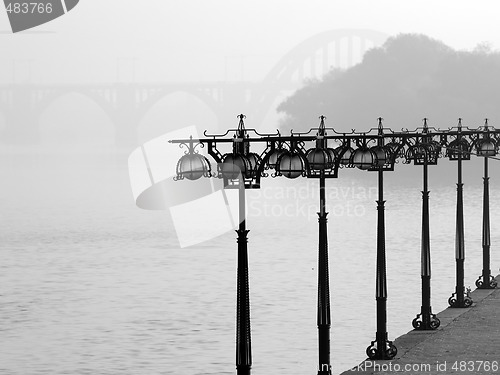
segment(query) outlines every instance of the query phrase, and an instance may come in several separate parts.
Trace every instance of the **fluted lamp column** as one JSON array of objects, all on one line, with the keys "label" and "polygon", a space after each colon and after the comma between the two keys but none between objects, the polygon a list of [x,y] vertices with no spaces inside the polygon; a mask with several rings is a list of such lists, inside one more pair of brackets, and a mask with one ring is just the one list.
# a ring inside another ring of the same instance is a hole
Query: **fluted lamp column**
[{"label": "fluted lamp column", "polygon": [[[397,349],[393,342],[388,340],[387,323],[387,288],[386,265],[385,230],[385,208],[383,176],[384,167],[390,167],[394,162],[395,155],[391,155],[391,149],[384,146],[383,129],[382,118],[378,118],[378,132],[379,138],[376,146],[372,147],[370,150],[374,156],[372,166],[369,170],[377,172],[378,178],[377,222],[377,232],[376,285],[375,291],[376,301],[376,337],[366,349],[367,356],[371,359],[379,359],[384,360],[394,358],[397,353]],[[357,161],[353,157],[353,165]]]},{"label": "fluted lamp column", "polygon": [[316,143],[315,147],[309,150],[306,155],[308,174],[309,178],[313,175],[319,178],[319,203],[318,222],[318,285],[317,308],[318,344],[318,375],[331,375],[330,344],[331,312],[330,305],[329,270],[327,228],[327,219],[325,185],[325,170],[331,169],[333,165],[335,157],[335,150],[327,148],[327,140],[324,138],[326,134],[324,121],[326,116],[320,116],[321,121],[318,129]]},{"label": "fluted lamp column", "polygon": [[476,142],[477,155],[484,157],[483,197],[482,237],[483,263],[482,274],[475,283],[479,289],[493,289],[497,287],[497,281],[493,275],[491,275],[490,262],[490,226],[489,203],[489,186],[488,163],[488,158],[491,156],[495,156],[497,152],[497,146],[495,140],[490,137],[488,126],[488,118],[485,121],[485,133],[483,137]]},{"label": "fluted lamp column", "polygon": [[412,320],[412,326],[417,330],[436,330],[440,325],[440,321],[435,314],[432,313],[431,300],[431,267],[429,205],[428,170],[428,165],[436,165],[440,151],[440,146],[428,135],[428,127],[427,120],[425,117],[422,138],[414,146],[409,149],[409,158],[414,161],[414,165],[422,165],[423,171],[422,210],[421,247],[421,308],[420,313]]},{"label": "fluted lamp column", "polygon": [[449,144],[447,151],[448,159],[457,161],[457,191],[456,214],[456,231],[455,242],[456,264],[456,284],[455,291],[448,300],[450,307],[459,308],[470,307],[473,302],[468,292],[465,288],[464,283],[465,244],[464,235],[463,193],[462,170],[462,160],[470,160],[470,153],[468,141],[462,135],[462,119],[459,119],[456,139]]},{"label": "fluted lamp column", "polygon": [[319,183],[318,242],[318,272],[317,305],[318,349],[318,375],[331,375],[330,340],[331,318],[330,304],[329,271],[327,230],[327,222],[325,178],[337,178],[338,163],[335,164],[337,154],[335,150],[327,146],[325,123],[325,116],[320,116],[321,121],[316,133],[315,147],[305,151],[299,146],[298,141],[290,140],[290,151],[285,151],[279,156],[276,166],[276,175],[291,178],[296,178],[300,176],[306,176],[310,178],[319,178]]}]

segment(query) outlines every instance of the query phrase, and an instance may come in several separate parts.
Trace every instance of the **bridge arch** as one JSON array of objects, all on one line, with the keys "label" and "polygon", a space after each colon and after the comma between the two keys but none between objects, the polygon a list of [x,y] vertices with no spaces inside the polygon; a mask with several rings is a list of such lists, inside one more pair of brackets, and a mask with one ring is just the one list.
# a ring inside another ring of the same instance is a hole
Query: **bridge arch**
[{"label": "bridge arch", "polygon": [[42,145],[59,148],[75,149],[80,148],[97,148],[108,149],[115,143],[116,125],[113,121],[110,111],[106,111],[96,98],[91,95],[87,95],[79,90],[60,90],[57,95],[51,96],[51,100],[45,102],[43,106],[38,107],[38,118],[37,128],[40,134],[40,140]]},{"label": "bridge arch", "polygon": [[158,90],[154,93],[148,96],[146,100],[142,103],[139,109],[137,118],[141,121],[147,113],[152,107],[163,99],[167,97],[175,94],[182,93],[190,95],[197,98],[207,106],[214,114],[219,120],[222,112],[222,107],[215,97],[213,93],[210,94],[202,89],[196,88],[180,88],[162,89]]},{"label": "bridge arch", "polygon": [[263,80],[263,89],[254,105],[257,122],[262,122],[277,99],[283,93],[283,88],[293,91],[302,84],[308,73],[314,78],[325,74],[332,68],[339,68],[342,60],[346,61],[348,66],[355,65],[357,57],[361,57],[370,48],[382,45],[389,35],[379,31],[364,29],[336,29],[317,34],[303,41],[283,56],[269,72]]},{"label": "bridge arch", "polygon": [[[210,101],[204,100],[203,96],[195,95],[196,91],[184,90],[162,90],[161,94],[156,94],[153,99],[148,100],[148,105],[141,108],[141,114],[138,118],[137,127],[137,131],[139,143],[142,143],[170,131],[184,127],[193,125],[198,126],[200,136],[205,129],[216,129],[220,122],[220,111],[215,105],[220,106]],[[209,106],[207,103],[213,103]]]},{"label": "bridge arch", "polygon": [[44,95],[42,97],[36,104],[35,114],[39,116],[54,102],[58,99],[67,95],[74,94],[78,94],[88,98],[89,99],[94,102],[111,118],[113,117],[113,112],[112,101],[108,100],[103,96],[97,94],[98,90],[97,88],[95,89],[80,87],[64,87],[56,90],[52,90]]},{"label": "bridge arch", "polygon": [[[356,62],[356,55],[361,55],[369,49],[375,46],[381,45],[387,39],[389,35],[379,31],[364,29],[336,29],[317,34],[303,41],[283,56],[265,77],[264,82],[285,82],[293,79],[298,70],[304,69],[304,64],[313,59],[319,59],[320,65],[317,60],[315,64],[310,64],[313,71],[321,67],[321,73],[326,73],[333,67],[341,67],[340,63],[344,56],[347,61],[347,65],[352,67]],[[306,74],[299,74],[299,78],[304,77]]]},{"label": "bridge arch", "polygon": [[19,134],[14,134],[10,139],[24,141],[25,130],[32,126],[31,133],[35,133],[40,115],[57,99],[71,93],[81,94],[96,103],[111,119],[119,140],[124,144],[136,144],[136,136],[139,125],[150,110],[163,98],[178,92],[182,92],[197,98],[208,107],[217,120],[217,127],[223,126],[234,119],[235,113],[246,112],[253,127],[259,129],[266,120],[272,131],[277,127],[275,110],[278,101],[298,89],[307,75],[316,76],[327,72],[332,66],[337,67],[342,55],[349,64],[354,62],[356,56],[360,56],[368,48],[382,44],[388,35],[378,31],[361,29],[338,29],[317,34],[305,40],[285,54],[269,72],[261,83],[236,85],[222,82],[206,83],[128,84],[119,85],[111,84],[89,86],[77,85],[52,86],[48,85],[35,86],[4,87],[0,93],[0,106],[7,106],[4,113],[8,121],[6,133],[14,133],[20,128]]}]

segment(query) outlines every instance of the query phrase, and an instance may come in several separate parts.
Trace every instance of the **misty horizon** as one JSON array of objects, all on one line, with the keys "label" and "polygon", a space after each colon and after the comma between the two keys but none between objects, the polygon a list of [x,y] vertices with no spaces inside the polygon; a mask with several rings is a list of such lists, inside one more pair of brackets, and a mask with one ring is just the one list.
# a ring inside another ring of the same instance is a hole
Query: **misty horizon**
[{"label": "misty horizon", "polygon": [[[239,189],[223,189],[222,179],[207,178],[191,181],[200,171],[182,173],[180,165],[219,167],[203,146],[190,149],[209,158],[183,154],[188,148],[168,140],[222,133],[237,127],[245,114],[245,128],[284,136],[318,127],[319,116],[326,115],[326,127],[342,131],[368,131],[383,116],[383,127],[395,130],[420,128],[426,116],[431,127],[446,129],[457,125],[459,116],[471,128],[482,126],[487,116],[490,126],[500,129],[500,31],[497,2],[366,0],[188,1],[152,0],[147,2],[108,0],[103,2],[81,1],[70,12],[24,32],[11,33],[7,12],[0,11],[0,159],[2,222],[0,245],[2,257],[0,326],[2,341],[0,369],[12,375],[41,374],[122,374],[175,375],[181,373],[235,374],[235,329],[238,312],[237,281],[238,256],[248,249],[253,367],[252,374],[313,372],[318,365],[318,210],[323,213],[322,243],[330,247],[331,343],[332,374],[338,374],[363,360],[376,329],[376,277],[379,242],[378,213],[386,215],[383,247],[387,257],[387,334],[390,341],[409,331],[420,306],[423,192],[423,167],[397,162],[393,171],[383,172],[383,197],[378,173],[343,167],[320,188],[320,179],[276,177],[278,169],[263,171],[260,189],[248,189],[236,205]],[[432,298],[435,312],[443,310],[454,287],[458,164],[444,156],[428,172],[433,278]],[[473,286],[482,265],[481,226],[484,165],[488,159],[473,156],[463,163],[464,240],[467,253],[464,284]],[[491,269],[498,269],[500,234],[500,162],[493,156],[489,164],[491,209]],[[268,143],[255,141],[250,152],[266,155]],[[217,152],[230,155],[234,142],[220,143]],[[244,227],[236,236],[234,226],[245,222]],[[329,142],[329,147],[340,146],[341,139]],[[328,150],[329,167],[334,155]]]}]

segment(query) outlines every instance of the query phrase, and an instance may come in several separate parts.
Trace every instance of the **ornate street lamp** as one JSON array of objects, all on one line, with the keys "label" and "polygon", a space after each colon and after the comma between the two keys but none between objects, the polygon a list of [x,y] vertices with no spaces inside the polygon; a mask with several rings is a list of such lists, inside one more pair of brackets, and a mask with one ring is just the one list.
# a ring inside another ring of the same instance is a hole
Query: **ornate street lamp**
[{"label": "ornate street lamp", "polygon": [[455,308],[470,307],[473,301],[470,297],[469,292],[465,290],[464,281],[464,270],[465,252],[464,229],[463,204],[462,160],[470,160],[470,146],[466,139],[462,136],[462,119],[460,118],[458,123],[458,127],[455,140],[449,143],[446,154],[450,161],[457,161],[457,168],[458,172],[457,183],[457,196],[456,219],[456,239],[455,243],[456,255],[456,286],[455,291],[448,300],[449,306]]},{"label": "ornate street lamp", "polygon": [[[249,151],[250,144],[246,140],[248,136],[244,124],[245,115],[240,114],[238,128],[233,138],[233,152],[224,156],[222,162],[218,164],[220,175],[224,180],[224,188],[237,187],[239,192],[239,227],[237,231],[238,254],[237,267],[237,307],[236,330],[236,366],[238,375],[250,375],[252,363],[250,311],[248,253],[247,244],[248,240],[247,235],[245,205],[245,188],[260,187],[251,183],[260,177],[259,169],[261,160],[259,156]],[[219,155],[211,146],[210,153],[217,160]]]},{"label": "ornate street lamp", "polygon": [[[264,172],[265,165],[269,162],[269,158],[276,149],[274,142],[269,142],[264,152],[266,156],[263,160],[260,155],[250,152],[250,140],[244,125],[244,115],[239,115],[239,124],[232,139],[223,138],[229,131],[222,135],[206,135],[211,138],[196,141],[202,145],[208,144],[208,152],[218,164],[216,177],[223,178],[225,189],[239,189],[239,226],[237,231],[237,296],[236,331],[236,366],[238,375],[250,375],[252,362],[250,314],[249,277],[247,238],[245,203],[245,188],[260,188],[260,177],[268,175]],[[208,177],[213,176],[208,160],[197,152],[192,137],[188,140],[171,140],[170,142],[187,145],[188,151],[179,161],[177,165],[177,175],[174,179],[185,179],[195,180],[203,176]],[[232,152],[222,155],[217,148],[217,143],[228,143],[232,142]]]},{"label": "ornate street lamp", "polygon": [[[245,189],[260,188],[260,179],[269,175],[268,170],[274,169],[273,177],[282,176],[292,179],[303,177],[319,179],[318,248],[318,289],[317,312],[318,340],[318,375],[331,375],[330,348],[330,331],[331,325],[326,200],[325,179],[338,177],[339,168],[344,167],[378,172],[376,284],[377,322],[376,338],[365,351],[371,359],[392,359],[397,353],[397,348],[387,338],[387,296],[385,230],[385,204],[383,192],[383,172],[393,170],[398,158],[403,157],[405,162],[423,166],[421,265],[422,297],[421,311],[411,323],[416,330],[430,330],[438,328],[441,322],[431,310],[431,273],[429,211],[428,165],[436,165],[441,153],[441,145],[447,146],[446,156],[458,162],[456,246],[457,262],[457,282],[456,291],[448,301],[454,308],[473,303],[468,296],[464,296],[463,277],[463,264],[465,259],[463,225],[462,160],[470,158],[471,147],[466,137],[473,139],[478,155],[485,157],[484,197],[483,202],[483,274],[476,283],[480,287],[495,287],[497,282],[490,275],[489,258],[489,219],[488,158],[496,155],[498,144],[498,131],[490,131],[486,123],[483,131],[462,131],[460,119],[457,131],[430,131],[425,118],[422,132],[384,132],[382,117],[378,119],[378,133],[338,133],[334,131],[328,135],[324,116],[320,117],[320,126],[305,133],[293,133],[289,136],[260,134],[254,129],[246,129],[244,125],[244,115],[239,115],[239,127],[220,135],[206,135],[205,139],[171,140],[188,149],[177,163],[175,179],[196,180],[200,178],[214,176],[208,160],[195,149],[208,145],[208,152],[218,164],[215,177],[222,178],[226,189],[239,189],[239,227],[237,231],[238,250],[236,340],[236,366],[238,375],[249,375],[252,364],[247,236],[245,208]],[[266,144],[264,151],[259,154],[250,151],[250,143]],[[225,143],[233,147],[223,155],[216,146]],[[315,141],[314,147],[307,149],[305,144]],[[328,147],[329,140],[335,142],[337,147]],[[235,135],[226,137],[233,130]],[[252,131],[257,137],[250,137]],[[316,135],[310,134],[315,129]]]},{"label": "ornate street lamp", "polygon": [[310,178],[319,178],[319,192],[320,197],[318,217],[319,233],[318,260],[318,290],[317,313],[318,339],[318,375],[331,375],[330,348],[330,331],[331,323],[328,256],[327,223],[325,184],[325,178],[337,178],[340,161],[337,157],[337,153],[334,149],[328,148],[324,121],[326,117],[320,115],[320,122],[315,139],[315,146],[304,153],[301,149],[301,142],[292,138],[302,138],[300,133],[298,137],[292,136],[290,142],[290,151],[283,153],[278,159],[276,175],[282,175],[288,178],[295,178],[299,176],[306,176]]},{"label": "ornate street lamp", "polygon": [[476,141],[476,147],[477,155],[484,157],[483,197],[482,243],[483,253],[483,265],[482,274],[475,283],[478,288],[483,289],[493,289],[497,287],[497,280],[491,275],[490,264],[490,227],[489,204],[489,187],[488,164],[488,157],[495,156],[497,153],[497,143],[490,135],[488,127],[488,119],[485,119],[484,132],[484,136]]},{"label": "ornate street lamp", "polygon": [[[318,259],[318,290],[317,313],[318,337],[319,356],[318,357],[318,375],[322,375],[331,374],[330,351],[330,330],[331,322],[330,303],[329,280],[328,248],[327,235],[327,217],[326,206],[325,183],[325,169],[332,165],[333,161],[328,153],[323,167],[313,163],[312,169],[318,169],[320,174],[319,178],[320,184],[319,188],[320,192],[320,200],[318,216],[319,234]],[[320,129],[318,132],[318,137],[324,136],[324,117],[322,115]],[[325,152],[327,151],[319,146],[314,153],[318,150]]]},{"label": "ornate street lamp", "polygon": [[413,161],[415,165],[423,165],[423,171],[422,211],[421,267],[422,301],[421,307],[421,311],[412,322],[413,327],[417,330],[433,330],[439,327],[440,321],[435,314],[432,313],[431,302],[431,268],[430,245],[429,210],[428,170],[428,165],[436,165],[440,154],[440,145],[434,141],[428,131],[427,118],[424,118],[423,130],[421,136],[417,138],[414,144],[408,148],[406,156],[406,163]]},{"label": "ornate street lamp", "polygon": [[[377,145],[369,149],[370,153],[374,156],[371,167],[368,170],[378,172],[378,189],[377,212],[377,249],[376,272],[376,284],[377,324],[376,339],[367,347],[366,352],[370,359],[393,359],[397,353],[397,348],[392,342],[388,340],[387,325],[387,292],[386,269],[385,232],[385,203],[383,195],[383,174],[384,170],[393,170],[397,155],[404,144],[403,140],[397,145],[399,146],[392,149],[384,145],[382,118],[379,117]],[[359,149],[353,154],[353,164],[357,163],[356,156]],[[366,147],[362,153],[366,155]],[[366,159],[365,156],[359,159]]]}]

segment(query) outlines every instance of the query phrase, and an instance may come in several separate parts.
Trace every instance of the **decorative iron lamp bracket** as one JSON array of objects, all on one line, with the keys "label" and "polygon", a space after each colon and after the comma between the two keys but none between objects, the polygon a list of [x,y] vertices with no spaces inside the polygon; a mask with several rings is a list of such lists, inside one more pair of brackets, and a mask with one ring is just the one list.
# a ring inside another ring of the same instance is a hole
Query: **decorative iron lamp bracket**
[{"label": "decorative iron lamp bracket", "polygon": [[[398,144],[397,148],[394,150],[391,149],[388,153],[388,156],[384,165],[380,167],[374,167],[367,170],[370,171],[394,171],[394,167],[397,162],[401,152],[407,144],[407,139],[403,137],[402,137],[399,142],[394,142]],[[388,147],[388,145],[384,145],[383,147]]]}]

